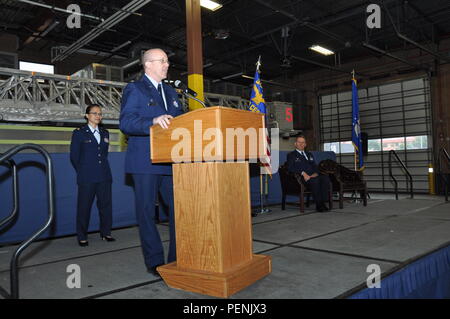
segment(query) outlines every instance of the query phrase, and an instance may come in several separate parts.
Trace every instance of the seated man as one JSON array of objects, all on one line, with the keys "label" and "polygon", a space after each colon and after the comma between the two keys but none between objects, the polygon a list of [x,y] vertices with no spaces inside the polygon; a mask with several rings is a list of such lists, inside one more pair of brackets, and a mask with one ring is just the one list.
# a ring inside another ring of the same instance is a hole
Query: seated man
[{"label": "seated man", "polygon": [[312,191],[316,205],[316,210],[319,212],[327,211],[328,209],[324,202],[328,201],[329,185],[330,181],[328,176],[320,174],[319,170],[310,152],[305,151],[307,144],[304,136],[298,136],[294,144],[297,149],[287,154],[287,166],[289,171],[295,173],[301,173],[301,174],[306,186]]}]

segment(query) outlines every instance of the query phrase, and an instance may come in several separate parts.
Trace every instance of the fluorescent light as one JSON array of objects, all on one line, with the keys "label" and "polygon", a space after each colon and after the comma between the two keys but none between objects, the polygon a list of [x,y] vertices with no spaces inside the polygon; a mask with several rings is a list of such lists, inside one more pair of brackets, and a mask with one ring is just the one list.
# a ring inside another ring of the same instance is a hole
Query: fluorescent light
[{"label": "fluorescent light", "polygon": [[334,54],[334,52],[330,50],[325,48],[318,45],[314,45],[309,48],[310,49],[317,52],[327,56],[330,55]]},{"label": "fluorescent light", "polygon": [[20,70],[29,71],[35,72],[46,73],[54,74],[54,66],[52,65],[42,64],[38,63],[34,63],[22,61],[20,61],[19,64],[19,68]]},{"label": "fluorescent light", "polygon": [[215,11],[222,7],[222,5],[210,0],[200,0],[200,4],[201,6],[213,11]]}]

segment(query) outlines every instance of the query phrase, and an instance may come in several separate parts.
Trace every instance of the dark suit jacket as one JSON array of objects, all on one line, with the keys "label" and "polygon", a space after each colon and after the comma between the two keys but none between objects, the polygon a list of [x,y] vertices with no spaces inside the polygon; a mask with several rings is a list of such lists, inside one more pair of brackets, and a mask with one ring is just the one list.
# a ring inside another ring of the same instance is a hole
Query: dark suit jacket
[{"label": "dark suit jacket", "polygon": [[287,165],[290,172],[296,173],[300,173],[305,172],[309,175],[315,173],[319,174],[319,170],[317,166],[311,153],[305,150],[308,160],[296,150],[294,150],[287,155]]},{"label": "dark suit jacket", "polygon": [[83,127],[73,130],[70,148],[70,156],[71,162],[77,173],[77,183],[79,184],[96,183],[108,181],[112,181],[112,176],[108,160],[109,136],[109,132],[105,129],[98,127],[100,135],[100,143],[99,145],[94,135],[86,123]]},{"label": "dark suit jacket", "polygon": [[126,86],[123,92],[119,127],[121,131],[129,137],[128,142],[127,152],[125,160],[125,172],[135,174],[161,174],[168,175],[172,174],[172,169],[170,164],[152,164],[150,157],[150,134],[149,129],[153,124],[153,119],[164,114],[169,114],[174,117],[183,114],[182,105],[178,99],[176,91],[168,85],[163,82],[163,89],[165,94],[168,110],[165,109],[163,100],[159,93],[147,77],[144,75],[138,81],[130,83]]}]

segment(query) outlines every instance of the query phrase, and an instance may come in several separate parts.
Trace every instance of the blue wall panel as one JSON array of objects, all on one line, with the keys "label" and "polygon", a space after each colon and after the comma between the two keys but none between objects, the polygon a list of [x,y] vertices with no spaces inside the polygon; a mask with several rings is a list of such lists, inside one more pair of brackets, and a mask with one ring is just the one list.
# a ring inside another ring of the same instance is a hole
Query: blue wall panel
[{"label": "blue wall panel", "polygon": [[[47,192],[45,169],[45,161],[41,154],[16,154],[13,158],[18,167],[19,191],[19,209],[18,217],[0,230],[0,243],[9,243],[21,241],[28,237],[39,229],[45,222],[48,215]],[[55,221],[52,228],[42,234],[41,238],[62,236],[75,234],[75,225],[77,192],[76,175],[67,153],[52,153],[51,157],[54,168],[55,184]],[[113,178],[112,192],[113,200],[113,228],[136,225],[134,195],[130,177],[124,174],[124,165],[125,153],[119,152],[110,152],[109,157]],[[13,199],[12,190],[12,180],[9,170],[6,166],[0,166],[0,219],[4,218],[11,212]],[[253,207],[257,208],[260,204],[260,186],[259,169],[255,164],[251,164],[251,202]],[[271,180],[269,177],[269,193],[266,204],[281,204],[281,187],[278,174],[274,174]],[[98,212],[94,201],[89,231],[97,231],[99,227]],[[333,152],[314,152],[317,161],[327,158],[336,158]],[[280,152],[280,163],[284,163],[288,152]],[[287,201],[299,201],[293,196],[288,197]]]}]

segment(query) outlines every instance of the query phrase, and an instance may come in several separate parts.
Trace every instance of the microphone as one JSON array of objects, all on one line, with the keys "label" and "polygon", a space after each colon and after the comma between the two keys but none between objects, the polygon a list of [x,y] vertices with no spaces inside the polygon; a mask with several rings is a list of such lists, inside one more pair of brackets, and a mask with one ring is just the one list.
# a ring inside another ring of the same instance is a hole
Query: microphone
[{"label": "microphone", "polygon": [[194,97],[198,96],[197,95],[197,93],[188,87],[183,83],[179,80],[175,80],[173,83],[174,87],[177,88],[181,89],[184,93],[186,93]]},{"label": "microphone", "polygon": [[196,98],[197,94],[196,92],[189,88],[182,82],[179,80],[174,80],[176,81],[170,80],[164,80],[164,82],[176,88],[181,90],[185,95],[186,93],[186,97],[190,98],[198,102],[204,107],[206,108],[207,107],[205,103],[202,101]]}]

